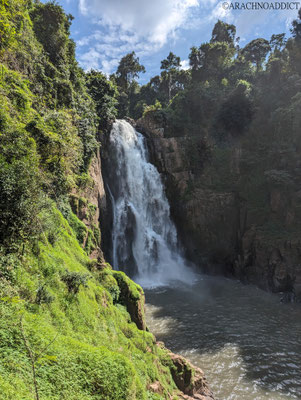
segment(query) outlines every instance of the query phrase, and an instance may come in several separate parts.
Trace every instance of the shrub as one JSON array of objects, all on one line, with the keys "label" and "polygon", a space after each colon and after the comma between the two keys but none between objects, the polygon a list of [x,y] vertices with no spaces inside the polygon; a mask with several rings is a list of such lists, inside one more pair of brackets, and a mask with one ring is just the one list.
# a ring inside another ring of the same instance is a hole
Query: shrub
[{"label": "shrub", "polygon": [[87,287],[87,282],[89,277],[87,274],[83,274],[76,272],[74,272],[66,271],[62,278],[61,278],[63,282],[67,285],[68,291],[68,292],[72,294],[76,294],[79,292],[80,286]]},{"label": "shrub", "polygon": [[113,301],[114,304],[118,302],[120,295],[120,289],[116,280],[112,275],[111,271],[103,271],[100,275],[100,280],[102,285],[108,290],[112,297]]},{"label": "shrub", "polygon": [[37,305],[45,304],[49,304],[54,301],[54,296],[51,295],[45,286],[46,285],[43,285],[38,288],[35,301]]},{"label": "shrub", "polygon": [[17,268],[21,265],[16,255],[12,254],[4,254],[6,253],[5,248],[1,247],[0,248],[0,279],[4,279],[12,283],[15,283],[16,277],[16,272]]},{"label": "shrub", "polygon": [[148,113],[150,112],[154,112],[162,109],[162,107],[161,103],[157,100],[156,100],[155,104],[147,106],[146,105],[143,112],[143,116],[144,116]]},{"label": "shrub", "polygon": [[33,236],[38,230],[38,225],[37,218],[41,205],[40,176],[38,166],[38,157],[35,148],[35,144],[33,140],[27,137],[23,132],[14,131],[0,135],[0,213],[1,217],[0,222],[0,244],[6,243],[9,246]]}]

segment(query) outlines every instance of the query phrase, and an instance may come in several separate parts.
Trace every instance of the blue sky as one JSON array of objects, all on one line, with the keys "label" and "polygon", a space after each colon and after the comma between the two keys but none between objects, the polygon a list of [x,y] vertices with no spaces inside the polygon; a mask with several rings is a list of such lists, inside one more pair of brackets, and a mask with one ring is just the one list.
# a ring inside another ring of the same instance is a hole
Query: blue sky
[{"label": "blue sky", "polygon": [[[160,73],[160,61],[165,58],[171,50],[183,60],[183,68],[187,67],[190,47],[194,45],[198,46],[202,43],[210,39],[213,26],[218,19],[235,24],[237,28],[237,34],[241,39],[239,45],[243,46],[251,40],[257,37],[270,38],[271,34],[285,32],[289,35],[290,22],[297,16],[297,9],[276,11],[256,10],[241,11],[237,10],[224,10],[223,5],[224,1],[205,0],[58,0],[67,13],[71,13],[75,18],[72,25],[71,34],[77,45],[77,58],[81,66],[86,70],[92,68],[100,70],[107,74],[114,72],[121,57],[134,50],[139,57],[141,62],[146,68],[146,73],[141,76],[141,83],[147,82],[150,77]],[[275,0],[270,1],[275,4]]]}]

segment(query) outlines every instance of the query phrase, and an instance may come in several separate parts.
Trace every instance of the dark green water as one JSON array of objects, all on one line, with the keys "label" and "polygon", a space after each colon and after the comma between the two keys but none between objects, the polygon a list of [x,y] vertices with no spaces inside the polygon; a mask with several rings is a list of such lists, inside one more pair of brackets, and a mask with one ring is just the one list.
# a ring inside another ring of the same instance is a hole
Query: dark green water
[{"label": "dark green water", "polygon": [[252,286],[245,286],[238,282],[219,278],[204,277],[192,287],[180,287],[146,290],[148,326],[158,340],[163,340],[168,348],[188,358],[191,362],[204,370],[211,387],[219,400],[268,400],[301,399],[301,305],[280,303],[280,297],[262,291]]}]

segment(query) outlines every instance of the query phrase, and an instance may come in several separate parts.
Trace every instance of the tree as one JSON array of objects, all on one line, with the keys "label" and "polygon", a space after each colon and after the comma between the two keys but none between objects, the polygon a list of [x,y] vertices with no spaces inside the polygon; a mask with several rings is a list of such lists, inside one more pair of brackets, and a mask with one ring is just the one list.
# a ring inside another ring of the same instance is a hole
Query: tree
[{"label": "tree", "polygon": [[213,43],[205,43],[201,45],[199,50],[201,55],[199,56],[200,62],[200,73],[201,79],[205,81],[209,79],[212,79],[219,82],[223,78],[227,75],[227,71],[231,65],[235,50],[234,46],[230,46],[225,42],[215,42]]},{"label": "tree", "polygon": [[119,94],[118,101],[118,116],[121,118],[130,114],[131,110],[133,110],[137,99],[137,93],[139,92],[139,88],[137,82],[134,78],[138,78],[140,73],[145,73],[145,67],[140,64],[139,60],[134,51],[125,56],[120,60],[118,68],[115,75],[111,76],[111,80],[115,81],[118,87]]},{"label": "tree", "polygon": [[236,31],[236,27],[233,25],[228,24],[218,20],[213,29],[212,34],[211,43],[220,42],[224,42],[229,44],[230,45],[234,46],[234,42]]},{"label": "tree", "polygon": [[269,41],[272,50],[275,51],[280,51],[282,50],[286,43],[285,37],[285,33],[281,33],[283,34],[274,34],[271,36],[270,43]]},{"label": "tree", "polygon": [[33,22],[33,26],[36,36],[44,48],[49,57],[50,61],[59,69],[63,72],[65,72],[68,61],[75,60],[75,49],[74,42],[69,38],[70,32],[70,28],[73,17],[71,14],[66,15],[62,7],[53,1],[44,4],[39,2],[35,6],[31,11],[31,18]]},{"label": "tree", "polygon": [[180,68],[181,62],[180,57],[177,57],[174,53],[170,52],[166,59],[162,60],[161,62],[161,66],[160,68],[165,71],[170,72],[173,70],[179,70]]},{"label": "tree", "polygon": [[[272,34],[270,41],[271,51],[266,67],[268,73],[267,77],[271,85],[270,92],[275,96],[274,89],[276,86],[278,91],[280,82],[283,78],[283,73],[285,69],[285,65],[287,64],[287,51],[284,50],[286,45],[285,33],[280,34]],[[270,102],[273,103],[272,99]]]},{"label": "tree", "polygon": [[160,88],[161,80],[159,75],[154,76],[156,77],[151,78],[150,82],[149,83],[149,84],[151,88],[154,92],[159,93]]},{"label": "tree", "polygon": [[237,84],[237,86],[229,96],[222,104],[217,114],[215,125],[215,131],[222,135],[226,134],[235,137],[242,135],[250,125],[254,112],[252,103],[249,95],[251,90],[250,85],[248,82],[240,80]]},{"label": "tree", "polygon": [[12,45],[16,43],[16,39],[23,29],[25,16],[26,2],[23,0],[12,0],[8,3],[9,2],[1,0],[0,3],[0,57],[4,52],[4,51]]},{"label": "tree", "polygon": [[179,75],[179,71],[181,63],[180,57],[177,57],[174,53],[170,52],[166,59],[162,60],[161,63],[161,67],[160,67],[163,71],[161,74],[162,79],[163,87],[165,86],[167,89],[168,97],[168,101],[170,101],[172,97],[172,90],[176,84],[177,82],[177,78]]},{"label": "tree", "polygon": [[256,71],[259,72],[262,67],[262,64],[270,50],[271,50],[271,47],[269,43],[266,39],[260,38],[252,41],[248,44],[242,49],[242,54],[245,58],[246,60],[251,62],[252,63],[256,66]]},{"label": "tree", "polygon": [[289,62],[291,71],[300,75],[301,67],[301,8],[298,13],[298,18],[292,22],[292,26],[291,31],[293,38],[289,39],[287,43],[286,48],[288,50],[289,54]]},{"label": "tree", "polygon": [[99,126],[100,130],[106,129],[108,127],[108,123],[116,117],[117,113],[117,87],[100,72],[92,70],[86,74],[86,82],[89,92],[95,103],[96,107],[96,112],[99,119]]},{"label": "tree", "polygon": [[236,29],[234,25],[230,25],[219,20],[215,25],[212,32],[212,36],[210,42],[204,43],[198,48],[193,46],[189,55],[189,60],[192,71],[192,81],[201,80],[205,81],[209,79],[213,79],[219,81],[226,76],[226,72],[233,61],[235,50],[234,40],[235,40]]},{"label": "tree", "polygon": [[200,80],[200,69],[202,64],[201,63],[201,58],[200,49],[195,46],[194,46],[190,49],[191,51],[189,55],[189,64],[191,68],[192,78],[193,81]]},{"label": "tree", "polygon": [[126,92],[128,90],[130,85],[134,79],[139,77],[139,74],[145,72],[145,67],[139,63],[139,59],[136,55],[134,51],[125,56],[120,60],[118,68],[116,74],[117,82],[118,86],[122,88]]},{"label": "tree", "polygon": [[292,26],[291,31],[292,34],[295,39],[300,40],[301,38],[301,7],[298,12],[298,18],[292,22]]},{"label": "tree", "polygon": [[199,69],[201,64],[200,56],[200,52],[198,48],[195,46],[194,46],[190,49],[191,51],[189,55],[189,64],[192,70],[195,71]]}]

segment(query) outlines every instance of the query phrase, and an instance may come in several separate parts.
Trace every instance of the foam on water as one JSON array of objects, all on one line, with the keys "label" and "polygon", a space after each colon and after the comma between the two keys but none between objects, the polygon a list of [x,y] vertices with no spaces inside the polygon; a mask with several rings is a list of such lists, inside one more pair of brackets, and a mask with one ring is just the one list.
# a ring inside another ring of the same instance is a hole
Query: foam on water
[{"label": "foam on water", "polygon": [[280,297],[260,290],[252,286],[245,286],[240,283],[222,278],[204,276],[202,280],[189,287],[166,288],[164,292],[156,290],[146,290],[146,313],[147,325],[158,340],[162,341],[173,351],[186,357],[205,371],[209,383],[217,399],[222,400],[301,400],[301,308],[299,304],[280,304]]}]

